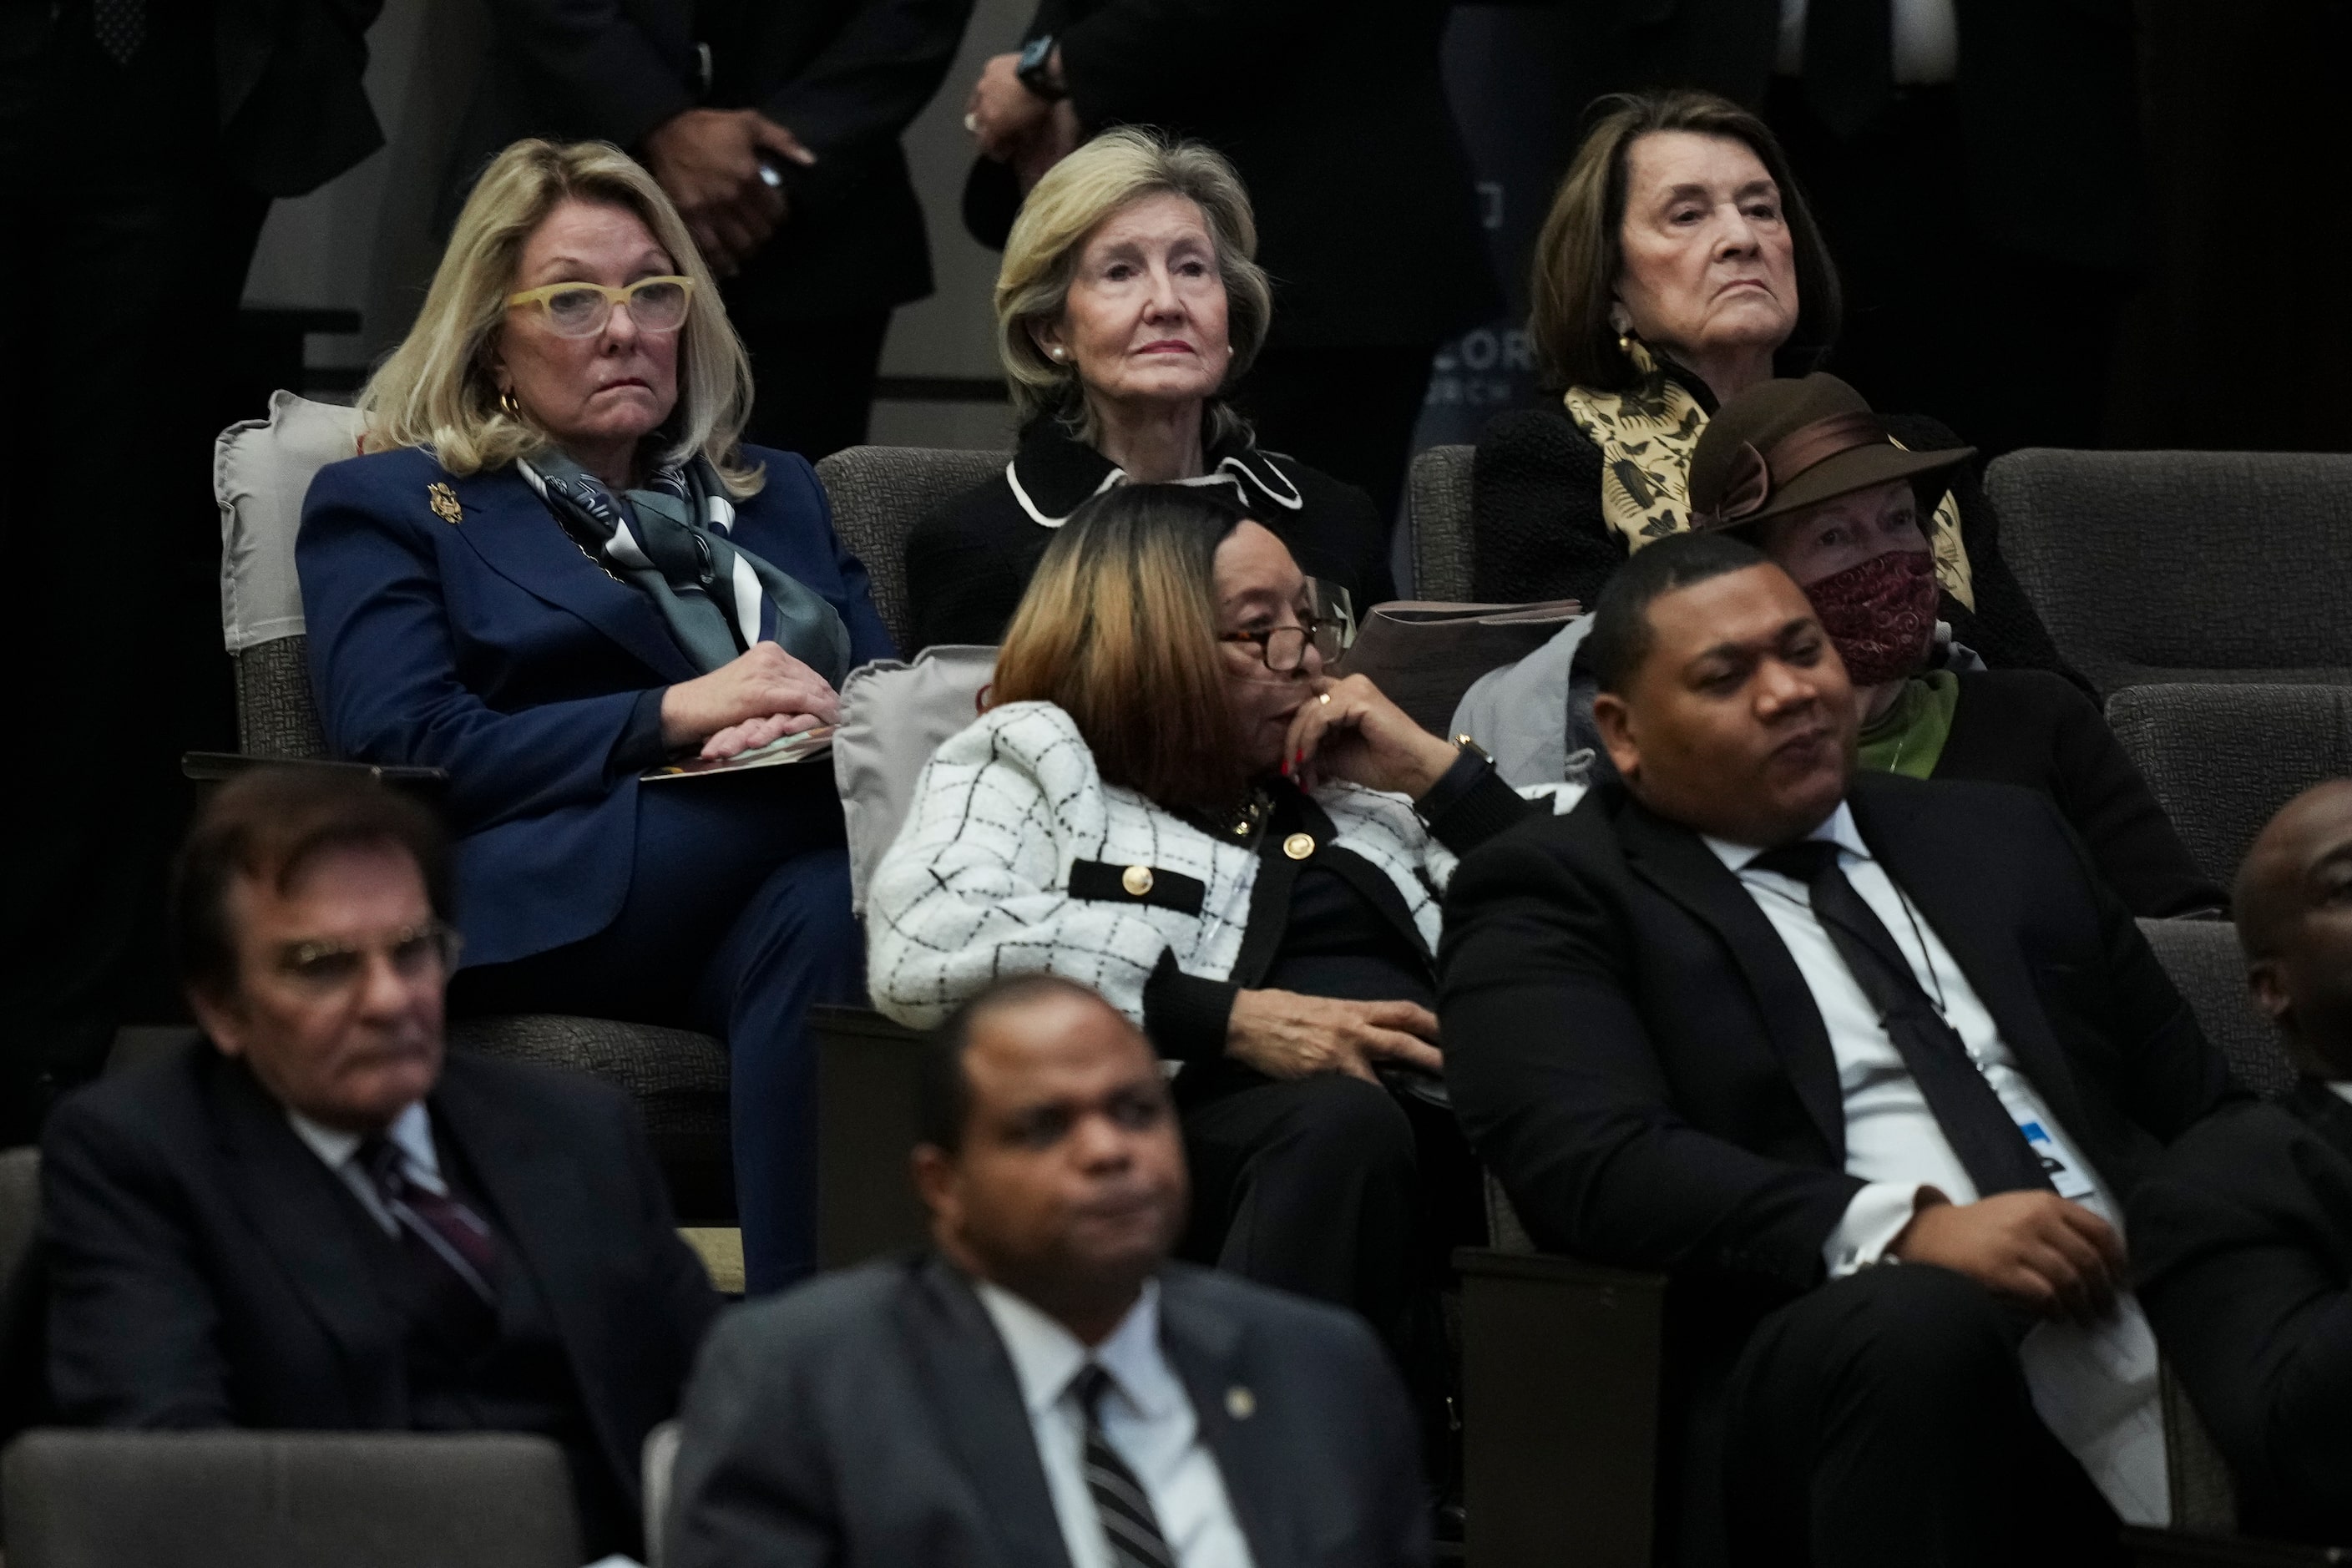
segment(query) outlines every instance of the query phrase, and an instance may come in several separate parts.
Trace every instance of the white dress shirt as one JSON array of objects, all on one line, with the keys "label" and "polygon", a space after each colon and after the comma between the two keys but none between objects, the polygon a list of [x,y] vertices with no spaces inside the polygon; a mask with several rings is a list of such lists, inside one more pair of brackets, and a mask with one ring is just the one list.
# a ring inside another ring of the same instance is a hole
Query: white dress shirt
[{"label": "white dress shirt", "polygon": [[[398,1235],[398,1223],[384,1207],[371,1175],[357,1156],[362,1139],[359,1134],[328,1127],[287,1108],[286,1114],[292,1128],[306,1145],[345,1183],[387,1235]],[[448,1189],[441,1174],[426,1106],[420,1100],[404,1109],[385,1130],[384,1136],[401,1154],[403,1171],[407,1180],[439,1196],[447,1196]]]},{"label": "white dress shirt", "polygon": [[[1830,1039],[1843,1089],[1848,1173],[1866,1181],[1823,1248],[1833,1279],[1880,1262],[1928,1187],[1962,1205],[1979,1195],[1871,1003],[1812,910],[1806,884],[1749,865],[1763,850],[1709,837],[1704,842],[1736,876],[1779,934],[1810,988]],[[2084,1467],[2126,1522],[2164,1525],[2170,1516],[2155,1340],[2135,1297],[2125,1294],[2113,1319],[2089,1331],[2055,1320],[2037,1325],[2019,1348],[2025,1373],[2042,1419]],[[1940,939],[1870,853],[1843,803],[1809,837],[1838,845],[1840,868],[1909,960],[1916,978],[2045,1162],[2056,1160],[2053,1186],[2121,1231],[2122,1213],[2095,1170],[2075,1151],[1999,1032],[1998,1026]]]},{"label": "white dress shirt", "polygon": [[1200,1437],[1196,1415],[1184,1386],[1166,1360],[1160,1342],[1157,1281],[1147,1281],[1142,1295],[1118,1327],[1090,1352],[1066,1328],[1023,1298],[989,1281],[975,1281],[980,1300],[1003,1339],[1017,1376],[1072,1568],[1114,1568],[1103,1527],[1082,1468],[1085,1421],[1072,1384],[1089,1361],[1103,1367],[1112,1383],[1098,1406],[1105,1438],[1139,1481],[1180,1568],[1251,1568],[1253,1560],[1213,1454]]},{"label": "white dress shirt", "polygon": [[[1958,63],[1958,31],[1955,0],[1891,0],[1894,81],[1899,86],[1921,86],[1956,81]],[[1801,76],[1809,0],[1780,0],[1779,41],[1774,69],[1780,75]]]}]

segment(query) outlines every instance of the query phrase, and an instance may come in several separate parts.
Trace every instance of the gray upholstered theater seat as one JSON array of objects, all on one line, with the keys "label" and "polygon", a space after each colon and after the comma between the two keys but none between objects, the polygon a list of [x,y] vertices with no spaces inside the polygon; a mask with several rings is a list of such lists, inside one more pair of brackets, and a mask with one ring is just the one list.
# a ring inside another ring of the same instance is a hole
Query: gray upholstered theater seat
[{"label": "gray upholstered theater seat", "polygon": [[2352,455],[2080,451],[2030,449],[2005,455],[1989,467],[1985,484],[2000,517],[2002,551],[2064,655],[2105,692],[2156,681],[2352,683]]},{"label": "gray upholstered theater seat", "polygon": [[1412,596],[1420,600],[1467,602],[1472,598],[1473,565],[1471,526],[1475,447],[1465,444],[1427,447],[1414,457],[1410,469],[1408,519],[1414,572]]},{"label": "gray upholstered theater seat", "polygon": [[230,1431],[193,1433],[37,1430],[10,1447],[1,1467],[8,1568],[574,1568],[582,1559],[570,1482],[561,1449],[549,1438],[520,1435],[347,1434]]},{"label": "gray upholstered theater seat", "polygon": [[2115,694],[2107,705],[2108,721],[2191,851],[2210,875],[2226,883],[2235,873],[2257,833],[2280,806],[2308,787],[2328,779],[2352,775],[2352,686],[2303,684],[2166,684],[2130,687]]},{"label": "gray upholstered theater seat", "polygon": [[[223,520],[223,637],[235,667],[241,750],[248,756],[302,761],[328,755],[309,679],[302,608],[292,557],[302,498],[317,468],[351,452],[358,425],[352,411],[275,393],[268,417],[232,426],[215,443],[215,488]],[[451,1042],[460,1047],[587,1072],[636,1096],[682,1218],[689,1222],[727,1219],[733,1210],[727,1052],[719,1041],[696,1032],[558,1015],[474,1018],[452,1026]]]},{"label": "gray upholstered theater seat", "polygon": [[913,652],[905,566],[905,542],[917,523],[948,500],[991,479],[1004,469],[1008,452],[866,446],[848,448],[822,459],[814,467],[832,505],[835,531],[866,565],[877,610],[903,654]]},{"label": "gray upholstered theater seat", "polygon": [[2253,1009],[2248,992],[2242,950],[2233,923],[2219,921],[2142,920],[2137,922],[2172,982],[2189,1004],[2206,1037],[2221,1050],[2242,1084],[2260,1094],[2276,1096],[2293,1086],[2296,1075],[2271,1024]]}]

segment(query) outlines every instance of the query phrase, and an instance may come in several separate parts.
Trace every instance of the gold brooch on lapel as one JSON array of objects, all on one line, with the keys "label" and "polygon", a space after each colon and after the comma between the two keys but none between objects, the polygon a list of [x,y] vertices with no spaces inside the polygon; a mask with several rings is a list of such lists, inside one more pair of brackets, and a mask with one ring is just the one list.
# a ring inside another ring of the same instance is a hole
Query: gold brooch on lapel
[{"label": "gold brooch on lapel", "polygon": [[1248,1386],[1236,1384],[1227,1390],[1225,1395],[1225,1407],[1230,1417],[1237,1421],[1247,1420],[1255,1414],[1256,1407],[1255,1396]]},{"label": "gold brooch on lapel", "polygon": [[454,526],[462,522],[463,509],[449,485],[445,482],[435,482],[427,486],[428,501],[432,510],[445,521]]}]

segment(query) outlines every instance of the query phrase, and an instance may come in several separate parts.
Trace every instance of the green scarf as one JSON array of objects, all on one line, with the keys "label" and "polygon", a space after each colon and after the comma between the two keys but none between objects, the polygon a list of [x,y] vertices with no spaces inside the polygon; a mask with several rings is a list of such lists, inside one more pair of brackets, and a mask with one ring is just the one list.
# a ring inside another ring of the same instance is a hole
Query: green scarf
[{"label": "green scarf", "polygon": [[1941,668],[1906,681],[1899,696],[1887,711],[1861,729],[1857,761],[1864,771],[1900,773],[1921,780],[1930,777],[1948,740],[1959,690],[1956,674]]}]

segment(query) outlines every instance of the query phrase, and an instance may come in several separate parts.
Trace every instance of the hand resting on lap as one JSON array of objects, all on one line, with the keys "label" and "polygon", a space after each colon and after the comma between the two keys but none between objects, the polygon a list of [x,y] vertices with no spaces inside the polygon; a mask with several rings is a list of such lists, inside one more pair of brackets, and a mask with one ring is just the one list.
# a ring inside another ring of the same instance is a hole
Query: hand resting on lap
[{"label": "hand resting on lap", "polygon": [[761,642],[717,670],[667,689],[660,706],[664,743],[674,750],[699,742],[703,759],[724,759],[780,737],[839,721],[838,697],[828,682],[774,642]]},{"label": "hand resting on lap", "polygon": [[1962,1206],[1931,1193],[1888,1251],[1904,1262],[1934,1264],[1967,1275],[1997,1295],[2048,1318],[2063,1318],[2087,1326],[2111,1314],[2126,1269],[2125,1248],[2116,1232],[2092,1211],[2047,1191],[2011,1191]]},{"label": "hand resting on lap", "polygon": [[1228,1022],[1226,1054],[1277,1079],[1293,1079],[1335,1071],[1373,1081],[1377,1066],[1391,1062],[1433,1073],[1443,1070],[1443,1057],[1433,1042],[1438,1037],[1438,1019],[1425,1008],[1406,1001],[1367,1002],[1321,997],[1272,989],[1238,992]]}]

